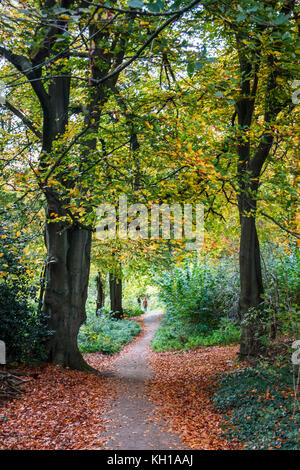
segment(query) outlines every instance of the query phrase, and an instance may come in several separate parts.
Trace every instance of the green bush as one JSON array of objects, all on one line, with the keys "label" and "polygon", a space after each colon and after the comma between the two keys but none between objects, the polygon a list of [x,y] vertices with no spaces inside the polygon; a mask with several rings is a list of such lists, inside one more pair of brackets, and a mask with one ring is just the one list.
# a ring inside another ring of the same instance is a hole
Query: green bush
[{"label": "green bush", "polygon": [[270,244],[264,246],[262,250],[264,259],[264,276],[265,286],[269,296],[274,298],[278,295],[281,300],[287,302],[300,305],[300,280],[299,276],[300,268],[300,251],[296,244],[290,244],[287,250],[275,245]]},{"label": "green bush", "polygon": [[237,303],[239,286],[237,268],[231,259],[223,259],[218,262],[204,258],[199,262],[190,263],[179,268],[175,268],[156,280],[160,288],[159,296],[166,308],[166,313],[152,343],[153,349],[157,351],[170,350],[194,349],[200,346],[223,345],[238,343],[240,338],[240,329],[237,325]]},{"label": "green bush", "polygon": [[192,324],[202,323],[209,327],[215,327],[218,323],[221,317],[232,312],[233,306],[237,307],[237,298],[239,286],[237,268],[231,259],[225,259],[218,262],[204,258],[199,262],[188,263],[181,267],[176,267],[159,278],[156,281],[160,288],[159,296],[165,306],[167,311],[174,317],[184,319]]},{"label": "green bush", "polygon": [[124,319],[116,319],[106,312],[102,312],[100,316],[88,315],[87,319],[80,329],[78,339],[79,349],[83,352],[94,352],[99,351],[108,354],[113,354],[119,352],[122,348],[122,347],[130,342],[140,333],[141,329],[140,325],[132,321]]},{"label": "green bush", "polygon": [[[203,256],[199,262],[190,263],[183,266],[174,268],[155,280],[160,288],[160,297],[166,309],[166,314],[152,344],[155,350],[186,349],[221,344],[231,344],[239,342],[240,332],[239,324],[241,320],[238,313],[239,287],[239,275],[237,263],[231,258],[223,257],[215,261]],[[264,300],[258,308],[249,312],[249,316],[256,316],[262,327],[261,339],[265,349],[269,347],[274,327],[277,331],[277,335],[282,334],[292,337],[299,335],[299,305],[300,279],[299,274],[300,262],[299,249],[295,246],[290,246],[287,251],[282,248],[273,246],[264,246],[262,250],[264,284],[265,288]]]},{"label": "green bush", "polygon": [[138,306],[137,307],[127,308],[125,307],[123,310],[124,316],[127,317],[136,317],[141,315],[145,312]]},{"label": "green bush", "polygon": [[300,252],[296,245],[291,245],[287,251],[280,247],[271,244],[264,247],[262,256],[263,262],[263,271],[265,291],[264,301],[261,307],[263,311],[261,316],[265,326],[266,334],[270,331],[275,322],[278,335],[280,333],[290,336],[299,334],[299,319],[300,297]]},{"label": "green bush", "polygon": [[180,319],[175,319],[170,313],[166,313],[163,317],[161,326],[156,333],[154,338],[151,343],[152,348],[156,351],[179,350],[184,350],[195,349],[201,346],[228,345],[239,343],[240,337],[240,328],[234,323],[226,318],[221,319],[217,329],[211,329],[206,324],[190,325]]},{"label": "green bush", "polygon": [[0,262],[0,271],[1,275],[0,284],[0,340],[4,341],[6,345],[7,362],[34,362],[46,359],[45,348],[45,340],[51,333],[47,327],[47,319],[43,313],[38,311],[36,299],[36,295],[38,290],[37,286],[31,284],[26,271],[26,267],[20,264],[18,257],[18,253],[22,252],[24,247],[24,240],[16,240],[10,235],[8,231],[0,227],[0,251],[1,255]]},{"label": "green bush", "polygon": [[223,412],[226,424],[224,428],[226,437],[243,443],[245,449],[300,449],[299,436],[300,417],[299,409],[294,412],[293,373],[290,368],[270,368],[256,367],[233,372],[222,376],[219,388],[214,398],[214,403],[218,411]]},{"label": "green bush", "polygon": [[50,334],[47,328],[46,320],[43,314],[37,313],[37,309],[30,305],[27,293],[20,291],[19,285],[9,285],[1,282],[0,287],[0,339],[4,341],[6,345],[7,357],[7,362],[29,362],[46,359],[44,345],[46,337]]}]

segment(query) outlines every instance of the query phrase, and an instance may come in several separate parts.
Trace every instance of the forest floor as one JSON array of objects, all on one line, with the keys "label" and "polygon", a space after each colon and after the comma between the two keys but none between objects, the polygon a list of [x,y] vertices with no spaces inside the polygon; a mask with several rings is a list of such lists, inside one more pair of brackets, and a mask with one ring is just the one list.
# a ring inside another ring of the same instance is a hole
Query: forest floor
[{"label": "forest floor", "polygon": [[95,368],[99,370],[99,375],[61,369],[50,365],[33,369],[37,374],[37,378],[32,379],[25,385],[25,393],[13,401],[0,406],[0,449],[116,449],[132,450],[151,449],[156,450],[179,449],[233,449],[239,446],[222,438],[222,418],[214,409],[210,399],[216,388],[215,374],[238,368],[236,361],[237,347],[218,347],[200,348],[194,351],[154,353],[149,346],[159,324],[161,312],[155,311],[143,315],[139,321],[143,324],[143,332],[119,354],[109,357],[97,353],[85,355],[86,360]]}]

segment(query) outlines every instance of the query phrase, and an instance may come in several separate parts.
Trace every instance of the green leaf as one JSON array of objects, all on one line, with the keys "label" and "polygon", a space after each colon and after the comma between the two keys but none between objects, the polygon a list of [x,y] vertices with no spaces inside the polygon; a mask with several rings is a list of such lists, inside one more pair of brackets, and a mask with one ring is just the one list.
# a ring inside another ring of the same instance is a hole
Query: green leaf
[{"label": "green leaf", "polygon": [[163,10],[164,10],[165,5],[163,0],[156,0],[155,2],[151,2],[147,4],[147,8],[151,11],[155,12],[159,12]]},{"label": "green leaf", "polygon": [[129,2],[129,6],[133,8],[140,9],[144,8],[144,4],[143,1],[139,0],[130,0]]},{"label": "green leaf", "polygon": [[187,72],[190,77],[193,75],[195,69],[195,65],[194,62],[189,62],[187,65]]}]

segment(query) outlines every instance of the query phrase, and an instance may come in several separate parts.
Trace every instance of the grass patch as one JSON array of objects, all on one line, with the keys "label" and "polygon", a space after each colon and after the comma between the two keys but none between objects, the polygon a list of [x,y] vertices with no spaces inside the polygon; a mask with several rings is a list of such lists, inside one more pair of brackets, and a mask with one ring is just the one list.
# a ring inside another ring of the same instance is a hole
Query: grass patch
[{"label": "grass patch", "polygon": [[141,329],[140,325],[133,321],[125,319],[114,319],[107,313],[103,313],[98,317],[89,314],[85,323],[80,329],[78,337],[78,344],[81,352],[94,352],[99,351],[106,354],[114,354],[120,351],[125,345],[129,343],[140,333]]},{"label": "grass patch", "polygon": [[226,421],[225,430],[225,436],[230,439],[237,440],[244,443],[244,449],[259,449],[263,450],[274,449],[290,450],[300,449],[299,433],[300,421],[299,407],[294,416],[293,372],[290,367],[282,368],[259,367],[247,368],[241,371],[229,373],[222,377],[218,391],[214,398],[216,408],[223,413]]},{"label": "grass patch", "polygon": [[200,346],[229,345],[239,343],[240,337],[240,328],[225,318],[221,319],[217,328],[213,329],[207,325],[202,323],[194,324],[187,323],[187,321],[175,317],[169,313],[166,313],[163,317],[161,325],[157,331],[154,338],[151,343],[152,348],[156,351],[179,350],[184,350],[195,349]]}]

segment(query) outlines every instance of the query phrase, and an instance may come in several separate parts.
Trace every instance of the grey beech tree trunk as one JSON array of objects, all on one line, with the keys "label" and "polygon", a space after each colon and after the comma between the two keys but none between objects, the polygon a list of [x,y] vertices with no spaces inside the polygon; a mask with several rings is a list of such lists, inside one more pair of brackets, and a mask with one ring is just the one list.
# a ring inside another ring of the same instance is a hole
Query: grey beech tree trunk
[{"label": "grey beech tree trunk", "polygon": [[[239,261],[240,267],[240,302],[239,307],[240,311],[240,315],[244,322],[242,326],[242,334],[240,348],[240,355],[243,357],[252,357],[257,355],[261,346],[260,339],[261,328],[260,327],[259,318],[251,318],[247,321],[246,315],[250,309],[255,309],[263,300],[262,296],[264,291],[263,286],[259,242],[257,234],[255,214],[248,216],[242,211],[240,215],[241,226],[240,249]],[[256,202],[252,201],[253,205]]]},{"label": "grey beech tree trunk", "polygon": [[102,277],[100,272],[99,271],[96,278],[97,292],[96,311],[96,315],[98,315],[99,310],[104,307],[105,297],[104,281]]},{"label": "grey beech tree trunk", "polygon": [[44,311],[49,317],[49,327],[56,333],[50,337],[48,345],[48,358],[50,362],[77,369],[90,369],[83,359],[79,351],[77,343],[78,330],[86,318],[85,307],[88,286],[90,262],[91,232],[77,227],[61,227],[56,223],[48,223],[46,227],[46,240],[48,253],[47,276],[47,283],[44,300]]},{"label": "grey beech tree trunk", "polygon": [[111,309],[113,313],[113,314],[116,318],[120,318],[123,316],[122,299],[122,280],[112,273],[111,272],[109,277],[110,291]]},{"label": "grey beech tree trunk", "polygon": [[[235,114],[233,120],[238,116],[238,128],[239,134],[237,146],[238,160],[237,170],[238,178],[238,202],[241,228],[240,251],[240,280],[241,284],[240,299],[240,313],[243,320],[250,310],[257,310],[257,315],[248,321],[243,321],[240,355],[244,357],[256,356],[261,346],[261,332],[262,328],[257,307],[263,301],[263,286],[259,244],[256,227],[256,206],[262,169],[269,156],[274,140],[274,130],[273,126],[279,113],[290,104],[290,97],[282,93],[282,89],[277,80],[281,76],[287,77],[290,73],[281,66],[276,53],[280,51],[280,43],[275,44],[276,50],[267,56],[264,65],[267,71],[265,77],[260,75],[260,80],[264,80],[263,87],[264,91],[263,106],[263,123],[264,127],[258,143],[254,143],[248,132],[253,122],[256,100],[258,96],[259,73],[262,63],[263,52],[260,40],[253,42],[250,48],[248,44],[248,35],[244,29],[236,29],[236,40],[240,70],[240,96],[235,102]],[[281,8],[281,14],[288,15],[294,10],[294,2],[285,2]],[[277,36],[283,35],[285,25],[277,25]],[[258,23],[255,29],[263,31],[266,27]]]},{"label": "grey beech tree trunk", "polygon": [[[49,171],[49,159],[53,150],[53,142],[64,134],[68,122],[70,77],[54,78],[48,88],[48,93],[43,102],[43,128],[42,151],[40,161],[40,171],[46,179],[46,187],[44,192],[46,200],[45,242],[47,250],[46,283],[43,304],[43,311],[49,319],[49,328],[53,333],[49,338],[47,345],[48,361],[66,367],[83,370],[92,370],[84,360],[78,349],[77,338],[79,329],[86,317],[85,311],[90,265],[91,231],[80,227],[74,222],[64,223],[55,221],[55,217],[67,215],[65,207],[69,198],[60,194],[51,185],[47,183],[51,174],[65,186],[70,188],[73,184],[72,180],[62,181],[60,174],[60,167],[52,163]],[[55,155],[56,162],[60,159],[61,155]],[[62,158],[62,169],[64,163]]]}]

